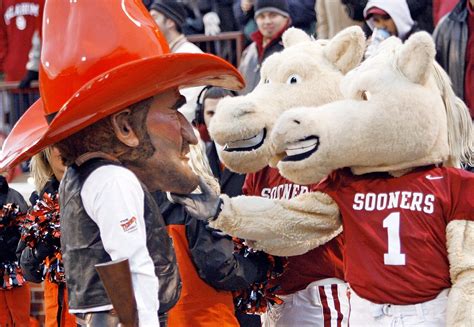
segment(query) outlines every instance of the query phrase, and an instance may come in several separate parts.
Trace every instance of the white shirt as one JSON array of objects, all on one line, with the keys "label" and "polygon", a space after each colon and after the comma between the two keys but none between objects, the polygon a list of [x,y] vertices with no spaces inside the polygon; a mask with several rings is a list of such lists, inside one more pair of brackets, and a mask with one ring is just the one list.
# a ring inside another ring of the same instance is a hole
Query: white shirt
[{"label": "white shirt", "polygon": [[[159,304],[158,293],[159,282],[155,272],[154,264],[146,245],[146,233],[144,217],[144,192],[137,177],[129,170],[123,167],[112,165],[105,165],[93,171],[85,181],[81,191],[81,196],[85,210],[90,217],[98,226],[105,251],[109,254],[112,260],[128,258],[130,265],[134,294],[136,299],[140,326],[159,326],[158,315]],[[91,307],[87,312],[98,311]]]}]

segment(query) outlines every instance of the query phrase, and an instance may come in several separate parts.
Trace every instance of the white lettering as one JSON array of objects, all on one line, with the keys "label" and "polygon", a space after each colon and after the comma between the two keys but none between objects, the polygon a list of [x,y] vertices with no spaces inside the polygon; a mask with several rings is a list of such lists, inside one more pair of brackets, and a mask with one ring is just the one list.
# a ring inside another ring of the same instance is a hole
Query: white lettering
[{"label": "white lettering", "polygon": [[409,209],[409,204],[408,200],[409,200],[411,196],[411,192],[407,192],[403,191],[402,193],[402,197],[400,205],[400,208],[407,209]]},{"label": "white lettering", "polygon": [[262,197],[266,198],[270,198],[270,190],[272,189],[268,188],[263,188],[261,194]]},{"label": "white lettering", "polygon": [[420,192],[400,191],[395,192],[375,194],[377,193],[355,193],[352,206],[353,210],[360,211],[362,210],[371,211],[375,210],[380,211],[397,208],[407,209],[413,211],[424,212],[430,214],[434,212],[434,206],[435,196],[431,194],[426,195]]},{"label": "white lettering", "polygon": [[354,210],[358,210],[358,211],[363,209],[364,202],[363,202],[365,195],[361,193],[356,193],[354,197],[354,201],[353,208]]},{"label": "white lettering", "polygon": [[389,195],[389,203],[387,208],[389,209],[398,208],[399,196],[400,192],[398,191],[394,192],[390,192]]},{"label": "white lettering", "polygon": [[376,203],[376,194],[374,193],[367,193],[365,201],[365,210],[369,211],[373,211],[375,209]]},{"label": "white lettering", "polygon": [[430,194],[426,196],[425,199],[424,203],[425,205],[423,209],[423,213],[424,212],[428,214],[432,214],[434,211],[434,202],[435,198],[434,195]]},{"label": "white lettering", "polygon": [[414,192],[413,195],[413,199],[410,208],[411,211],[417,211],[421,212],[422,210],[421,206],[423,199],[423,194],[418,192]]},{"label": "white lettering", "polygon": [[377,198],[376,207],[377,210],[383,210],[386,208],[388,200],[388,195],[385,193],[380,193],[382,194],[378,194]]}]

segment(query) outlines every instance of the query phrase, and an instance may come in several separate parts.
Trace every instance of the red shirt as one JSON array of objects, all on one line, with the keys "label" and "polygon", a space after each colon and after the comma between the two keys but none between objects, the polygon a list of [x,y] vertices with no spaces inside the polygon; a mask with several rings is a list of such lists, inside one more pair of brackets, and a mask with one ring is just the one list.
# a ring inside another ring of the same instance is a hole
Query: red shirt
[{"label": "red shirt", "polygon": [[348,169],[336,171],[318,186],[320,190],[327,193],[337,202],[342,215],[345,241],[344,266],[346,280],[359,295],[375,303],[387,303],[404,305],[418,303],[430,300],[436,297],[440,291],[451,286],[446,245],[446,226],[450,221],[458,219],[474,220],[474,174],[453,168],[435,168],[431,166],[417,169],[413,172],[398,178],[391,177],[387,174],[377,173],[355,176]]},{"label": "red shirt", "polygon": [[[284,273],[278,278],[270,282],[271,287],[279,285],[279,289],[276,293],[281,295],[290,294],[303,289],[312,282],[326,278],[336,278],[343,279],[343,241],[342,234],[329,242],[303,255],[288,257],[288,265]],[[286,179],[279,174],[277,169],[267,167],[257,173],[247,174],[243,189],[243,193],[247,195],[260,196],[265,198],[280,199],[289,199],[301,194],[308,192],[315,188],[315,185],[306,186],[295,184]]]},{"label": "red shirt", "polygon": [[470,111],[471,116],[474,120],[474,10],[468,0],[467,6],[468,12],[467,22],[468,24],[468,39],[466,47],[465,60],[465,67],[464,100],[466,104]]},{"label": "red shirt", "polygon": [[0,72],[4,72],[5,76],[5,81],[18,81],[22,79],[26,72],[26,64],[28,60],[28,54],[32,46],[32,37],[35,30],[40,29],[43,6],[43,0],[1,0],[0,5]]}]

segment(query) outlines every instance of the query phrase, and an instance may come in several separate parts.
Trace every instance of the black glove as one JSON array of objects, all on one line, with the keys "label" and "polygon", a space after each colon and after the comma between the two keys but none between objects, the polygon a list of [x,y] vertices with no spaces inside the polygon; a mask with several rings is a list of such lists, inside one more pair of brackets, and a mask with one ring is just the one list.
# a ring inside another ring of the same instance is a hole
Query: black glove
[{"label": "black glove", "polygon": [[170,199],[175,203],[183,205],[186,211],[192,216],[197,219],[207,221],[216,219],[221,210],[222,200],[219,196],[205,181],[201,176],[200,178],[199,185],[201,189],[202,193],[200,194],[192,194],[186,195],[170,194]]},{"label": "black glove", "polygon": [[23,89],[30,88],[32,80],[33,81],[38,80],[39,75],[37,71],[29,70],[27,70],[26,74],[20,82],[18,86],[19,89]]},{"label": "black glove", "polygon": [[48,257],[54,255],[56,249],[55,246],[49,243],[43,242],[45,241],[40,241],[36,246],[34,249],[34,254],[35,258],[41,262]]}]

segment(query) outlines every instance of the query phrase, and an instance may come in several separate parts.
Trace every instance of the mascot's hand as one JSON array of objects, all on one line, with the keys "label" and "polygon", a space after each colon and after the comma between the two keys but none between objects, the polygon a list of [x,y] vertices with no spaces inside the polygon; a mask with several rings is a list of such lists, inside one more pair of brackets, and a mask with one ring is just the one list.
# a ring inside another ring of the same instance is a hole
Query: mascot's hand
[{"label": "mascot's hand", "polygon": [[470,326],[474,326],[474,270],[466,271],[460,274],[450,290],[448,299],[447,318],[447,326],[459,327]]},{"label": "mascot's hand", "polygon": [[170,200],[175,203],[183,205],[188,213],[197,219],[207,221],[211,220],[215,220],[219,214],[221,210],[221,206],[223,202],[220,198],[218,193],[210,187],[202,177],[200,177],[199,186],[202,193],[198,194],[181,195],[175,194],[170,194]]}]

